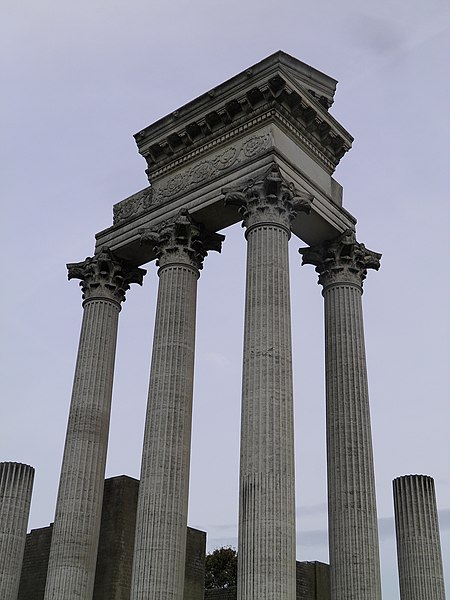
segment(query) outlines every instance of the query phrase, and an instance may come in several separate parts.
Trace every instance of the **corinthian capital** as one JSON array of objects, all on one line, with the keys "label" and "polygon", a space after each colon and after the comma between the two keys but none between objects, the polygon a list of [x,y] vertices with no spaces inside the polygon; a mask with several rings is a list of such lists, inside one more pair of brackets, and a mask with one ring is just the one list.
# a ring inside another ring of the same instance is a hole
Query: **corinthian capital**
[{"label": "corinthian capital", "polygon": [[185,264],[199,270],[203,269],[203,261],[209,251],[221,252],[221,246],[226,236],[213,232],[207,231],[204,226],[194,221],[187,210],[182,210],[174,220],[165,222],[157,229],[140,230],[142,244],[151,244],[157,257],[156,266],[163,267],[170,264]]},{"label": "corinthian capital", "polygon": [[298,212],[309,212],[311,208],[312,195],[296,189],[293,183],[289,183],[284,180],[277,165],[274,163],[262,179],[257,181],[250,179],[240,189],[224,188],[225,204],[237,206],[239,212],[243,218],[243,225],[248,229],[256,225],[269,224],[276,224],[285,228],[290,232],[290,224]]},{"label": "corinthian capital", "polygon": [[363,244],[356,241],[355,231],[347,230],[337,238],[320,246],[301,248],[299,251],[302,256],[302,264],[312,264],[319,275],[319,283],[325,287],[340,283],[351,283],[361,287],[366,276],[368,268],[379,270],[381,254],[368,250]]},{"label": "corinthian capital", "polygon": [[93,257],[86,258],[83,262],[67,264],[68,274],[68,279],[80,279],[80,285],[82,289],[83,296],[83,300],[89,300],[95,298],[104,298],[120,303],[126,300],[125,296],[132,283],[136,283],[142,285],[143,277],[146,273],[145,269],[135,267],[127,262],[117,258],[111,250],[104,247],[99,253]]}]

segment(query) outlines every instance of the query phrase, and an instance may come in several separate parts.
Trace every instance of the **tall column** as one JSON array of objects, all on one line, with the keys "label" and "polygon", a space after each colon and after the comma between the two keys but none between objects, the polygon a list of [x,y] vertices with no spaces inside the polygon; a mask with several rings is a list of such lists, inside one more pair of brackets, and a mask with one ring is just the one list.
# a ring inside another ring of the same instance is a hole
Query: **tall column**
[{"label": "tall column", "polygon": [[11,462],[1,462],[0,467],[0,599],[5,600],[17,600],[23,559],[34,476],[34,468],[28,465]]},{"label": "tall column", "polygon": [[246,294],[244,336],[241,438],[238,571],[238,600],[295,600],[295,564],[296,556],[293,404],[288,244],[290,236],[290,223],[298,210],[309,211],[310,199],[298,195],[282,178],[275,164],[261,181],[250,181],[241,191],[231,191],[226,194],[226,203],[237,205],[242,216],[248,244],[247,253]]},{"label": "tall column", "polygon": [[131,283],[141,284],[146,270],[135,268],[116,258],[111,251],[104,249],[99,254],[82,262],[67,265],[69,279],[76,278],[81,280],[84,310],[61,473],[50,554],[45,596],[45,600],[88,600],[92,598],[97,552],[104,482],[119,312]]},{"label": "tall column", "polygon": [[357,243],[354,233],[349,230],[336,240],[321,247],[300,249],[304,264],[314,264],[319,275],[319,282],[323,287],[325,318],[326,419],[330,566],[331,570],[331,600],[379,600],[381,596],[379,553],[375,485],[362,308],[362,286],[368,268],[379,269],[381,255],[367,250],[363,244]]},{"label": "tall column", "polygon": [[207,232],[192,220],[186,210],[182,211],[173,223],[165,223],[160,230],[142,232],[141,242],[152,244],[157,255],[159,283],[146,421],[145,428],[137,516],[131,596],[132,600],[183,600],[189,480],[195,335],[197,280],[208,250],[220,251],[224,236]]},{"label": "tall column", "polygon": [[410,475],[397,478],[393,481],[393,488],[397,546],[400,592],[401,600],[445,600],[444,578],[440,542],[437,507],[435,494],[434,481],[431,477],[422,475]]}]

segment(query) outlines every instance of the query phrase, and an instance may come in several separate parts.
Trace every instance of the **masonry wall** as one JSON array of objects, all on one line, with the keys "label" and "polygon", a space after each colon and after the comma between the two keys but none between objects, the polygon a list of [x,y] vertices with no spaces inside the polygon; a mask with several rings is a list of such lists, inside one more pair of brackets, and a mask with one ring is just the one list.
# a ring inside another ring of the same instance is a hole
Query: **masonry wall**
[{"label": "masonry wall", "polygon": [[[131,577],[138,491],[139,485],[138,480],[125,476],[106,479],[105,485],[93,600],[130,600]],[[52,531],[52,524],[48,527],[33,530],[27,535],[18,600],[43,600],[44,595]],[[185,593],[184,600],[204,600],[206,533],[188,527],[187,536]]]},{"label": "masonry wall", "polygon": [[21,577],[18,596],[18,600],[42,600],[44,595],[52,532],[53,525],[33,530],[27,534],[25,546]]},{"label": "masonry wall", "polygon": [[128,600],[130,596],[131,578],[135,530],[136,518],[136,512],[139,482],[132,478],[123,476],[107,479],[105,482],[99,543],[94,589],[93,600]]},{"label": "masonry wall", "polygon": [[237,587],[231,587],[226,589],[213,589],[205,590],[205,600],[237,600]]},{"label": "masonry wall", "polygon": [[296,596],[297,600],[330,600],[330,592],[329,565],[319,562],[297,562],[296,569],[296,586],[297,592]]},{"label": "masonry wall", "polygon": [[[329,565],[319,562],[296,562],[296,600],[330,600]],[[237,600],[237,588],[233,587],[227,589],[209,590],[205,590],[205,600]]]},{"label": "masonry wall", "polygon": [[188,528],[187,532],[185,577],[184,600],[204,600],[205,564],[206,542],[206,532],[200,531],[192,528]]}]

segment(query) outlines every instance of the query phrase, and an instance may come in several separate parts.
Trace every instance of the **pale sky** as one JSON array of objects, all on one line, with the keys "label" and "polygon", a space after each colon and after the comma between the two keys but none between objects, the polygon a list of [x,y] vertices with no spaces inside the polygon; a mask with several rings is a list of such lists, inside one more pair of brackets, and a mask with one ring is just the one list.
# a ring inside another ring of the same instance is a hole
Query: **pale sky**
[{"label": "pale sky", "polygon": [[[356,139],[352,150],[341,161],[334,176],[344,187],[344,206],[358,219],[357,236],[369,249],[383,253],[381,270],[368,273],[363,296],[379,515],[384,600],[398,600],[397,573],[391,483],[400,474],[421,473],[435,477],[445,565],[450,565],[449,374],[449,232],[450,228],[448,158],[449,101],[448,88],[448,4],[443,0],[405,0],[297,2],[293,0],[159,2],[98,0],[76,2],[2,0],[0,9],[1,121],[1,242],[4,256],[1,299],[0,460],[26,462],[37,468],[29,528],[45,527],[53,518],[82,312],[78,282],[67,282],[65,263],[80,261],[93,253],[95,233],[112,224],[112,205],[146,186],[145,161],[138,155],[132,134],[280,48],[340,81],[331,113]],[[240,399],[246,240],[239,225],[228,230],[222,253],[207,256],[199,283],[196,368],[189,524],[207,531],[209,550],[224,544],[236,545]],[[299,240],[293,237],[290,244],[295,389],[298,559],[327,561],[324,384],[323,304],[313,267],[300,267]],[[121,312],[107,474],[139,476],[140,460],[157,287],[156,266],[149,264],[143,288],[132,287]],[[446,591],[450,591],[450,567],[446,566]]]}]

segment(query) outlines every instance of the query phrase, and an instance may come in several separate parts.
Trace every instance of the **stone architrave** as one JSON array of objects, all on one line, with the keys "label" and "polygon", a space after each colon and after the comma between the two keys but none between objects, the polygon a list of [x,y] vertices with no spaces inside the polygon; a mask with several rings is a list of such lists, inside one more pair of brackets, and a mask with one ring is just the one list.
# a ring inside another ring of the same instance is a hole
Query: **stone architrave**
[{"label": "stone architrave", "polygon": [[145,270],[134,267],[118,259],[109,249],[103,249],[99,254],[82,262],[67,265],[69,279],[80,279],[83,295],[83,317],[60,480],[50,554],[45,596],[45,600],[88,600],[92,598],[101,515],[109,426],[119,311],[131,283],[141,284]]},{"label": "stone architrave", "polygon": [[408,475],[397,478],[393,481],[393,488],[398,562],[400,593],[401,600],[445,600],[445,591],[437,508],[434,485],[434,481],[431,477],[422,475]]},{"label": "stone architrave", "polygon": [[319,282],[323,287],[325,323],[326,402],[327,456],[330,567],[331,571],[331,600],[381,600],[381,591],[375,484],[362,308],[362,287],[368,268],[379,269],[381,255],[366,249],[363,244],[357,243],[354,232],[349,230],[333,241],[317,247],[299,249],[304,263],[314,265],[319,276]]},{"label": "stone architrave", "polygon": [[296,560],[294,441],[291,334],[288,249],[291,221],[299,211],[309,212],[312,197],[298,192],[281,177],[279,168],[274,164],[260,181],[251,180],[240,190],[225,190],[225,203],[237,206],[246,228],[247,252],[246,295],[243,366],[238,564],[238,600],[295,600]]},{"label": "stone architrave", "polygon": [[183,600],[191,434],[197,283],[204,258],[209,250],[220,251],[224,236],[206,231],[192,220],[185,209],[171,222],[167,222],[157,230],[141,231],[141,243],[151,245],[157,257],[159,285],[151,367],[147,414],[145,428],[137,516],[131,599],[136,600]]},{"label": "stone architrave", "polygon": [[0,465],[0,599],[5,600],[17,600],[25,545],[34,476],[34,468],[24,464],[3,461]]}]

